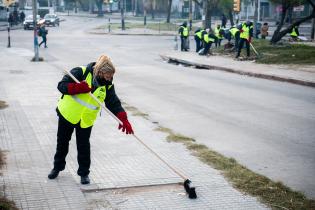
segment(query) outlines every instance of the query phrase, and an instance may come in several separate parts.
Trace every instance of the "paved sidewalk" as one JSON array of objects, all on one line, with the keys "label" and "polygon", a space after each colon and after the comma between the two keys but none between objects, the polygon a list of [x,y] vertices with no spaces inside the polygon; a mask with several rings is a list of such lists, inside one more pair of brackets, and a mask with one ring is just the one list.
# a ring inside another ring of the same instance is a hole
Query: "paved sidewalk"
[{"label": "paved sidewalk", "polygon": [[[117,124],[104,111],[96,123],[92,133],[91,142],[92,158],[91,175],[91,185],[82,187],[76,174],[77,167],[75,138],[72,140],[66,168],[56,180],[48,180],[47,175],[51,168],[56,144],[57,117],[55,111],[55,106],[60,95],[56,88],[57,83],[62,76],[62,67],[52,61],[34,63],[30,62],[33,52],[25,49],[1,47],[0,52],[0,74],[0,100],[6,101],[9,106],[4,109],[0,110],[0,148],[7,153],[7,164],[3,170],[0,179],[1,186],[5,185],[0,192],[13,200],[20,209],[138,209],[257,209],[266,209],[267,207],[254,198],[237,191],[224,179],[220,172],[202,163],[180,144],[168,143],[165,139],[165,134],[154,130],[158,125],[138,116],[129,115],[137,135],[147,144],[173,166],[190,178],[197,187],[198,199],[190,201],[185,194],[183,187],[177,184],[181,179],[133,138],[122,134],[117,129]],[[129,187],[145,185],[157,185],[157,186],[134,188]]]},{"label": "paved sidewalk", "polygon": [[194,52],[183,52],[174,50],[174,51],[163,53],[159,55],[165,60],[172,61],[186,65],[199,67],[199,68],[211,70],[221,70],[229,72],[234,73],[262,78],[275,80],[288,82],[308,86],[315,87],[315,66],[285,65],[274,65],[258,64],[253,61],[241,61],[235,60],[231,57],[219,55],[208,56],[201,56]]}]

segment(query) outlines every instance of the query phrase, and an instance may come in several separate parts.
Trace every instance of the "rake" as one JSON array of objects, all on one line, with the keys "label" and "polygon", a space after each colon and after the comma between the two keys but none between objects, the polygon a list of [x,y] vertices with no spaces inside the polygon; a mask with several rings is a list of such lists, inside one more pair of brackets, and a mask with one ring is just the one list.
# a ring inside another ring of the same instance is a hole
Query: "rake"
[{"label": "rake", "polygon": [[[134,134],[132,134],[135,138],[138,141],[145,147],[161,161],[169,168],[175,173],[179,176],[184,180],[183,185],[190,199],[196,199],[197,197],[197,195],[194,187],[191,186],[192,184],[190,180],[188,178],[178,171],[168,163],[162,158],[154,151],[147,145],[138,137]],[[114,119],[120,124],[122,125],[123,123],[111,112],[107,109],[105,105],[98,100],[96,96],[94,96],[90,91],[89,94],[105,111]],[[63,71],[72,78],[76,83],[80,83],[71,73],[65,70]]]}]

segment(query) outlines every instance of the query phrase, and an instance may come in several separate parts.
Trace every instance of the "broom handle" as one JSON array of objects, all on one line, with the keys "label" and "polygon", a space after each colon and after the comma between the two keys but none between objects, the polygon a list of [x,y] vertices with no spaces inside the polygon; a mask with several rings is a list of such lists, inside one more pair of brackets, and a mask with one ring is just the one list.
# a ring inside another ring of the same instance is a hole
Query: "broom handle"
[{"label": "broom handle", "polygon": [[250,45],[253,49],[256,54],[257,56],[258,54],[258,53],[252,44],[251,42]]},{"label": "broom handle", "polygon": [[[183,175],[174,168],[163,159],[154,151],[148,146],[138,137],[134,134],[132,134],[136,139],[137,140],[153,154],[166,165],[174,172],[178,175],[184,180],[189,179]],[[120,124],[124,124],[111,112],[110,112],[104,104],[98,100],[96,96],[94,96],[90,91],[89,94],[104,110],[114,119]],[[64,70],[66,74],[70,76],[76,83],[80,83],[80,81],[76,80],[78,79],[74,77],[72,73],[65,70]]]}]

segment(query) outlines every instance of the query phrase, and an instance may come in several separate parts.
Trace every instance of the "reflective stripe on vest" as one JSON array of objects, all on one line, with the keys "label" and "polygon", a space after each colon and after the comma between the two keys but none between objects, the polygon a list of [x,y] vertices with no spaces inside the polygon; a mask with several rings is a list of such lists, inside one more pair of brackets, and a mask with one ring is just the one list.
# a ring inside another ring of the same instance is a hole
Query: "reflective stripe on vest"
[{"label": "reflective stripe on vest", "polygon": [[240,37],[241,38],[249,40],[247,39],[249,39],[249,35],[250,27],[246,26],[245,22],[243,25],[242,23],[242,28],[243,32],[241,32]]},{"label": "reflective stripe on vest", "polygon": [[181,35],[185,37],[189,36],[188,35],[188,27],[181,26],[181,28],[183,28],[182,34]]},{"label": "reflective stripe on vest", "polygon": [[297,37],[298,36],[296,31],[296,27],[295,26],[292,30],[291,34],[290,35],[294,37]]},{"label": "reflective stripe on vest", "polygon": [[[100,110],[100,106],[87,92],[82,94],[72,95],[64,95],[59,99],[58,104],[58,109],[62,116],[68,121],[73,124],[76,124],[80,122],[80,127],[85,128],[89,127],[93,125],[98,113]],[[96,89],[93,93],[94,97],[95,96],[102,102],[106,99],[106,90],[105,86],[101,86]],[[93,73],[89,72],[85,79],[90,88],[92,85],[92,74]],[[81,67],[84,76],[85,70],[86,72],[86,67]]]},{"label": "reflective stripe on vest", "polygon": [[195,33],[195,35],[200,39],[202,39],[202,34],[204,31],[205,30],[201,30]]},{"label": "reflective stripe on vest", "polygon": [[236,32],[237,32],[240,30],[234,27],[230,29],[230,31],[233,37],[235,37]]}]

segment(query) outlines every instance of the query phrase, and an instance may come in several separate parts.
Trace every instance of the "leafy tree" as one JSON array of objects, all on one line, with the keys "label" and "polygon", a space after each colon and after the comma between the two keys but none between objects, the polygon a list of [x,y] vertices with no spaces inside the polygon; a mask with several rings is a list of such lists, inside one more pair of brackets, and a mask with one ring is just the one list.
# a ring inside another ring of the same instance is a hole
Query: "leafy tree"
[{"label": "leafy tree", "polygon": [[[271,42],[273,44],[277,43],[279,41],[288,33],[294,28],[292,27],[298,26],[302,23],[307,21],[313,18],[315,18],[315,1],[313,0],[271,0],[275,3],[279,3],[282,7],[282,12],[280,20],[276,30],[275,31],[272,37]],[[288,27],[282,30],[281,30],[284,24],[284,21],[287,15],[288,11],[294,7],[302,4],[306,2],[310,4],[312,8],[312,11],[310,15],[295,21],[296,22],[291,23]]]}]

